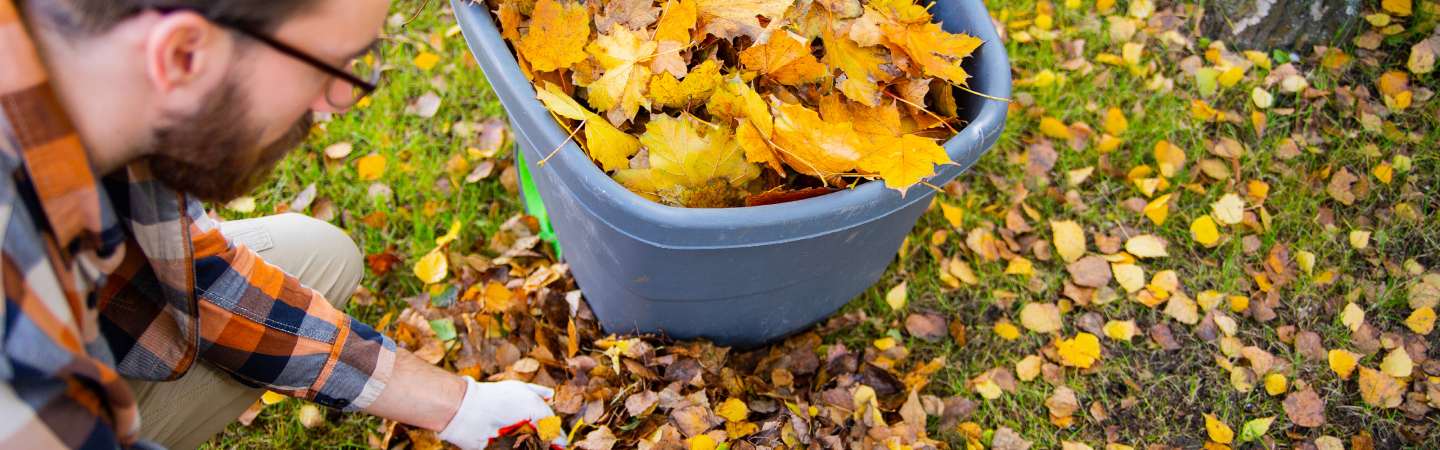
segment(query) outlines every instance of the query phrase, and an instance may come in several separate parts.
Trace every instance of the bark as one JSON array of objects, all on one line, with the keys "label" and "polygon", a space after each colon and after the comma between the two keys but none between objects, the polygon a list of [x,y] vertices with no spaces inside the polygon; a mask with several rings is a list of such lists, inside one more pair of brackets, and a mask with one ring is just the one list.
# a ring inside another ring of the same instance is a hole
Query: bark
[{"label": "bark", "polygon": [[1304,54],[1316,45],[1334,45],[1347,40],[1357,30],[1361,13],[1361,0],[1209,0],[1204,2],[1205,12],[1202,22],[1202,32],[1210,38],[1224,41],[1234,48],[1263,50],[1284,49]]}]

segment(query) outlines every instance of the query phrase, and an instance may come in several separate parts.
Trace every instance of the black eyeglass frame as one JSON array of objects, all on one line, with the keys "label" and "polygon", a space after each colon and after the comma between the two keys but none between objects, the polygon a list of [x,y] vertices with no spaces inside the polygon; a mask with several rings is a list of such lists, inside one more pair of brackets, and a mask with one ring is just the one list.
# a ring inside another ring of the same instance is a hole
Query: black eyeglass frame
[{"label": "black eyeglass frame", "polygon": [[[364,80],[354,74],[347,71],[333,66],[308,53],[240,23],[219,18],[209,17],[202,11],[187,7],[173,6],[148,8],[164,14],[181,11],[189,11],[200,15],[213,23],[236,31],[250,38],[257,40],[278,51],[307,64],[324,73],[348,83],[361,91],[360,95],[355,96],[352,102],[357,102],[362,98],[371,94],[377,89],[381,71],[378,67],[374,68],[371,80]],[[327,102],[331,101],[327,92]],[[332,106],[342,107],[336,105],[332,102]]]}]

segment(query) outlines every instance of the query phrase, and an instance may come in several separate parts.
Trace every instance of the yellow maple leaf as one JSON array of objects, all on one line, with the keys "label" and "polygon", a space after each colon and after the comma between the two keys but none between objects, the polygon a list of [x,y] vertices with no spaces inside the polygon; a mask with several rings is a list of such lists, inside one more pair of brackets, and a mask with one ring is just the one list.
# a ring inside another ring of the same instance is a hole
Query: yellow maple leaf
[{"label": "yellow maple leaf", "polygon": [[756,71],[774,81],[785,85],[796,86],[821,80],[829,73],[829,69],[813,56],[807,40],[792,33],[785,32],[772,35],[769,41],[748,48],[740,53],[740,62],[748,70]]},{"label": "yellow maple leaf", "polygon": [[879,102],[880,92],[878,83],[889,78],[880,66],[887,62],[879,51],[871,48],[862,47],[847,36],[833,33],[827,29],[822,37],[825,48],[824,62],[831,67],[839,70],[845,74],[844,80],[839,82],[839,89],[848,98],[868,106],[876,106]]},{"label": "yellow maple leaf", "polygon": [[[649,169],[623,169],[616,172],[616,179],[633,190],[649,193],[667,202],[689,206],[693,204],[723,205],[722,197],[744,193],[736,188],[759,176],[759,168],[745,161],[744,153],[728,130],[709,127],[688,116],[676,117],[653,115],[639,141],[649,152]],[[704,133],[696,127],[706,128]]]},{"label": "yellow maple leaf", "polygon": [[615,110],[626,120],[633,119],[641,106],[649,107],[650,103],[644,91],[650,76],[650,71],[647,66],[641,64],[655,56],[656,42],[644,39],[619,23],[613,25],[609,33],[601,35],[585,48],[599,63],[604,72],[595,82],[589,85],[589,104],[599,110],[608,112]]},{"label": "yellow maple leaf", "polygon": [[639,151],[640,143],[635,137],[616,128],[603,118],[585,108],[555,85],[547,80],[537,92],[537,97],[550,110],[558,115],[575,120],[582,120],[585,133],[585,148],[590,157],[601,164],[603,170],[610,171],[628,167],[629,158]]},{"label": "yellow maple leaf", "polygon": [[360,180],[365,181],[373,181],[378,179],[385,173],[386,161],[384,157],[376,153],[372,153],[357,159],[357,175]]},{"label": "yellow maple leaf", "polygon": [[693,39],[691,31],[696,25],[698,14],[698,8],[695,0],[668,0],[665,4],[661,15],[657,23],[654,38],[658,42],[670,41],[679,43],[682,48],[690,45]]},{"label": "yellow maple leaf", "polygon": [[1101,355],[1101,347],[1098,339],[1095,335],[1085,332],[1080,332],[1074,338],[1057,341],[1057,353],[1061,360],[1062,365],[1081,368],[1090,368]]},{"label": "yellow maple leaf", "polygon": [[590,15],[583,3],[555,0],[538,0],[535,4],[528,31],[518,42],[517,51],[530,65],[531,69],[540,72],[545,72],[568,68],[585,59],[585,44],[589,42],[590,24]]},{"label": "yellow maple leaf", "polygon": [[886,187],[897,190],[903,194],[913,185],[930,176],[935,174],[935,166],[953,163],[945,150],[931,139],[910,134],[894,138],[872,139],[873,150],[857,163],[859,169],[876,175],[884,181]]},{"label": "yellow maple leaf", "polygon": [[722,82],[717,63],[713,60],[706,60],[698,65],[685,76],[683,80],[679,80],[668,72],[658,74],[652,77],[649,86],[649,94],[653,102],[653,106],[663,107],[686,108],[698,103],[710,99],[716,88]]},{"label": "yellow maple leaf", "polygon": [[1328,352],[1327,358],[1330,368],[1343,380],[1348,380],[1356,367],[1357,357],[1361,356],[1343,349],[1333,349]]},{"label": "yellow maple leaf", "polygon": [[802,105],[792,104],[780,104],[774,108],[774,142],[781,153],[781,157],[790,167],[798,172],[824,179],[837,175],[854,171],[867,145],[855,130],[853,123],[822,121],[818,113]]},{"label": "yellow maple leaf", "polygon": [[1228,444],[1233,441],[1234,436],[1234,432],[1228,425],[1221,421],[1212,414],[1204,413],[1205,421],[1205,427],[1210,440],[1222,444]]},{"label": "yellow maple leaf", "polygon": [[919,65],[925,75],[935,77],[960,86],[966,85],[969,76],[961,64],[962,60],[972,54],[984,41],[966,34],[945,32],[938,23],[924,22],[905,24],[888,24],[882,27],[885,39],[895,48],[901,49],[915,63]]}]

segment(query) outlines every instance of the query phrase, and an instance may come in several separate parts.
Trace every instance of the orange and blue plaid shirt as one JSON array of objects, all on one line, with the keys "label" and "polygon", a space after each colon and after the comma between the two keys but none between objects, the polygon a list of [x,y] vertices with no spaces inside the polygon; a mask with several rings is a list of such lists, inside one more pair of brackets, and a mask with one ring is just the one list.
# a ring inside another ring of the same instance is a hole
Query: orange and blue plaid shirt
[{"label": "orange and blue plaid shirt", "polygon": [[199,203],[154,181],[143,162],[101,179],[92,171],[86,151],[62,107],[12,0],[0,0],[0,169],[7,178],[0,181],[0,282],[5,292],[0,315],[0,448],[105,448],[154,446],[138,439],[141,422],[135,400],[124,379],[172,380],[185,374],[198,359],[210,362],[244,382],[346,410],[362,409],[378,397],[389,379],[395,356],[395,342],[335,308],[328,301],[243,246],[227,239]]}]

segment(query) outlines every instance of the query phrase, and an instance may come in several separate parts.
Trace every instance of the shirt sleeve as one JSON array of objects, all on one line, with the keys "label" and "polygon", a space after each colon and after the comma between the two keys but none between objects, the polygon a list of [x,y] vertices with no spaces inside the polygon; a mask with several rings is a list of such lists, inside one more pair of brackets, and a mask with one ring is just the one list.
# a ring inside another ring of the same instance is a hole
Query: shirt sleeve
[{"label": "shirt sleeve", "polygon": [[374,401],[385,387],[393,369],[396,347],[394,341],[336,308],[317,291],[301,285],[298,279],[267,263],[255,252],[242,245],[233,244],[221,234],[217,223],[206,215],[197,202],[191,202],[186,207],[192,219],[191,238],[194,244],[195,284],[201,342],[199,356],[244,381],[281,393],[310,400],[323,405],[344,410],[362,410]]}]

